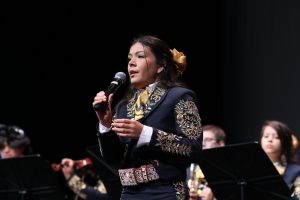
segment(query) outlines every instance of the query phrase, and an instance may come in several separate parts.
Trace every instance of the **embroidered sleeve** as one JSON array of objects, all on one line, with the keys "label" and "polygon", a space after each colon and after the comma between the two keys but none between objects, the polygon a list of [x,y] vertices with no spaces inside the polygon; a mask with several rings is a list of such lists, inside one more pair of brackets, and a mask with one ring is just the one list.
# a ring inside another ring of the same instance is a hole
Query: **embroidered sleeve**
[{"label": "embroidered sleeve", "polygon": [[176,160],[178,162],[184,162],[188,159],[194,160],[198,157],[201,151],[202,147],[202,133],[201,120],[198,111],[197,107],[194,101],[188,98],[186,99],[182,99],[177,102],[174,108],[175,123],[176,127],[175,126],[176,132],[172,133],[160,130],[156,130],[156,142],[155,146],[160,148],[162,154],[164,154],[165,158],[172,162]]},{"label": "embroidered sleeve", "polygon": [[175,136],[177,135],[167,133],[160,130],[158,130],[157,138],[158,142],[156,146],[160,146],[163,151],[165,151],[182,155],[190,155],[191,151],[191,147],[189,145],[185,144],[179,144],[179,141],[183,138],[180,136]]},{"label": "embroidered sleeve", "polygon": [[201,135],[202,134],[198,134],[202,132],[200,115],[199,116],[197,107],[193,101],[187,100],[180,100],[177,104],[175,108],[176,118],[176,122],[181,129],[182,133],[191,139],[196,139],[200,137]]}]

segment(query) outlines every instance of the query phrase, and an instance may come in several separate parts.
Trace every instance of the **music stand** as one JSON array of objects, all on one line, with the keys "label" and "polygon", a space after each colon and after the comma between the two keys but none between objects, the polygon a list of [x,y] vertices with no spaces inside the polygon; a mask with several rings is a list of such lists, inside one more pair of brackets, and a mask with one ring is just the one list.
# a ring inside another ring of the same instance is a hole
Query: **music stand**
[{"label": "music stand", "polygon": [[100,175],[101,180],[103,181],[108,193],[109,197],[110,200],[119,200],[121,195],[122,187],[117,169],[116,169],[111,165],[105,161],[103,159],[100,153],[100,147],[96,145],[95,146],[91,146],[86,149],[86,150],[90,157],[93,163],[93,167],[96,173]]},{"label": "music stand", "polygon": [[279,174],[271,161],[257,142],[252,143],[248,143],[229,145],[222,147],[204,150],[200,159],[199,164],[204,174],[209,186],[218,200],[251,200],[255,199],[270,200],[287,200],[291,199],[291,193],[287,185]]},{"label": "music stand", "polygon": [[44,161],[39,155],[31,155],[17,158],[0,159],[0,199],[11,200],[63,200],[64,196],[62,192],[58,186],[56,180],[53,175],[49,164]]}]

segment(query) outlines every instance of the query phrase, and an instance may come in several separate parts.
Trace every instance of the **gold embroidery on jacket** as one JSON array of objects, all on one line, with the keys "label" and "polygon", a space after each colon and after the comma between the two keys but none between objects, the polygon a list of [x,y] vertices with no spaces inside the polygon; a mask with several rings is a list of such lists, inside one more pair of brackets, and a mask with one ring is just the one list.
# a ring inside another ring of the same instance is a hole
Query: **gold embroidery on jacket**
[{"label": "gold embroidery on jacket", "polygon": [[[157,86],[153,92],[151,94],[145,106],[144,111],[144,116],[151,112],[154,107],[161,99],[164,94],[165,94],[166,90],[166,89],[161,88]],[[129,101],[127,105],[127,117],[131,119],[134,118],[134,107],[137,96],[137,92]]]},{"label": "gold embroidery on jacket", "polygon": [[193,101],[187,100],[180,100],[176,105],[175,109],[176,115],[176,120],[183,133],[189,138],[192,139],[196,139],[200,137],[201,135],[202,130],[201,125],[201,121],[200,116],[199,116],[197,107]]},{"label": "gold embroidery on jacket", "polygon": [[160,130],[158,130],[157,138],[158,144],[157,142],[156,146],[160,146],[162,150],[166,151],[183,155],[190,155],[191,151],[191,147],[184,144],[179,144],[179,140],[183,137],[172,134],[169,134]]},{"label": "gold embroidery on jacket", "polygon": [[152,109],[160,100],[165,93],[166,91],[167,90],[159,87],[156,87],[156,88],[153,92],[149,98],[148,102],[146,104],[145,111],[145,115],[149,113]]},{"label": "gold embroidery on jacket", "polygon": [[175,182],[174,181],[173,186],[176,191],[176,199],[179,200],[184,200],[185,198],[184,199],[185,195],[185,192],[184,187],[185,183],[182,181],[178,181],[180,182]]},{"label": "gold embroidery on jacket", "polygon": [[135,97],[136,96],[132,97],[129,101],[127,105],[127,115],[130,119],[134,118],[134,107],[135,101]]}]

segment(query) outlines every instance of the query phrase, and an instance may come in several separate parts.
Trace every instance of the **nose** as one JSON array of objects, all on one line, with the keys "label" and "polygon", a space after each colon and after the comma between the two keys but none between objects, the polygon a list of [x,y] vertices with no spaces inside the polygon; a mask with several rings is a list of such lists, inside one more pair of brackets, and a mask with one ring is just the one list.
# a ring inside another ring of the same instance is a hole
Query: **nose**
[{"label": "nose", "polygon": [[267,140],[268,142],[272,142],[274,138],[272,137],[268,137]]},{"label": "nose", "polygon": [[130,58],[128,62],[128,66],[133,67],[131,66],[135,66],[135,60],[133,56],[132,58]]}]

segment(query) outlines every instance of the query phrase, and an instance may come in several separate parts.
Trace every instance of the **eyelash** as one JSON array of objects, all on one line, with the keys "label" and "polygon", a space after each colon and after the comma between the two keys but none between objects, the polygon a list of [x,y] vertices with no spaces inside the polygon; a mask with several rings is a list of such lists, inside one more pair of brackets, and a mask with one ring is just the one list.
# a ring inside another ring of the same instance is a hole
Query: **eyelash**
[{"label": "eyelash", "polygon": [[[262,137],[267,138],[270,137],[268,136],[270,135],[266,135]],[[279,139],[279,137],[278,136],[274,136],[275,139]]]},{"label": "eyelash", "polygon": [[[144,55],[137,55],[137,58],[143,59],[147,57]],[[128,57],[128,63],[132,58],[133,57]]]}]

